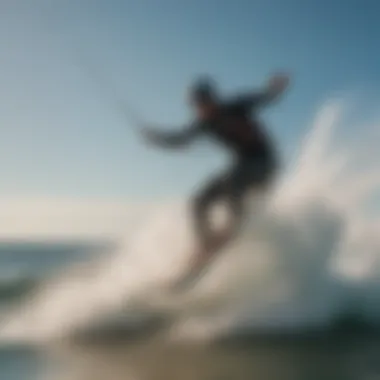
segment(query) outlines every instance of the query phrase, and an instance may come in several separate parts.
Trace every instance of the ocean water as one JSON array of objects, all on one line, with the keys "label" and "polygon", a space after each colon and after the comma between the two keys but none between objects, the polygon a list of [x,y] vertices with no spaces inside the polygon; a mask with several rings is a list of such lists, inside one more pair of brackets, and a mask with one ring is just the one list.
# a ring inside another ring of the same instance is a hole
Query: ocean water
[{"label": "ocean water", "polygon": [[[26,302],[36,293],[43,282],[50,276],[54,277],[63,268],[89,260],[93,260],[99,257],[99,253],[107,250],[107,245],[96,242],[49,242],[8,241],[0,243],[0,321],[13,307]],[[38,348],[25,345],[14,346],[4,342],[0,347],[0,379],[4,380],[19,379],[39,379],[49,365],[45,357]]]},{"label": "ocean water", "polygon": [[[138,325],[114,323],[104,325],[79,333],[67,340],[58,339],[41,343],[36,341],[36,336],[22,334],[16,342],[8,341],[0,346],[0,379],[8,380],[39,379],[68,379],[72,380],[93,379],[150,379],[154,380],[197,379],[242,379],[292,380],[321,379],[380,379],[380,331],[351,315],[346,315],[347,319],[338,320],[330,327],[323,325],[321,329],[303,331],[296,334],[285,329],[272,334],[261,329],[230,334],[218,334],[218,339],[211,341],[170,338],[173,325],[173,314],[162,314],[162,304],[160,313]],[[51,243],[47,244],[7,243],[0,246],[0,255],[3,269],[20,267],[16,277],[4,277],[1,302],[5,311],[11,305],[23,304],[40,292],[39,287],[48,279],[62,276],[73,279],[63,268],[74,266],[83,269],[83,263],[105,261],[96,245]],[[29,331],[34,329],[31,318],[22,314],[31,323],[26,326]],[[107,255],[115,257],[111,250]]]},{"label": "ocean water", "polygon": [[0,281],[0,379],[111,379],[195,379],[199,380],[220,379],[308,379],[380,379],[380,218],[364,206],[379,189],[380,176],[377,164],[379,157],[368,156],[368,144],[362,152],[357,145],[329,148],[340,111],[339,103],[326,104],[318,115],[311,132],[304,141],[294,164],[265,199],[254,198],[247,206],[252,212],[235,241],[224,249],[220,257],[191,291],[174,294],[166,286],[186,269],[194,247],[186,202],[164,203],[143,211],[144,217],[139,228],[125,234],[116,245],[60,242],[46,243],[3,243],[0,247],[1,276]]}]

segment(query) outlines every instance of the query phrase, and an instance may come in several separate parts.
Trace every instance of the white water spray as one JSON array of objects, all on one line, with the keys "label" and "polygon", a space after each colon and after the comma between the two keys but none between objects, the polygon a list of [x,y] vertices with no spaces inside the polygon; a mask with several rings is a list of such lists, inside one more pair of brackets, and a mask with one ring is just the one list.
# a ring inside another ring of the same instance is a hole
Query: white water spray
[{"label": "white water spray", "polygon": [[[127,315],[140,307],[139,311],[148,314],[166,311],[176,322],[176,331],[182,336],[215,336],[236,329],[246,329],[288,331],[317,327],[325,327],[349,312],[354,312],[369,323],[376,323],[380,315],[380,255],[379,220],[370,219],[364,211],[363,205],[380,186],[380,173],[363,167],[358,174],[352,170],[353,165],[364,156],[353,148],[347,155],[347,147],[334,147],[334,154],[329,149],[333,127],[338,123],[341,106],[335,102],[322,108],[297,160],[297,166],[278,184],[263,213],[254,213],[235,242],[223,252],[223,256],[193,291],[178,299],[160,295],[159,288],[174,279],[184,270],[192,252],[194,239],[191,235],[185,205],[164,205],[158,209],[155,216],[149,215],[147,222],[139,232],[126,239],[126,243],[109,262],[96,264],[86,275],[84,268],[77,268],[77,272],[49,282],[36,298],[10,317],[1,330],[2,339],[43,340],[67,334],[80,326],[86,326],[96,317],[123,310]],[[373,156],[367,163],[377,162]]]}]

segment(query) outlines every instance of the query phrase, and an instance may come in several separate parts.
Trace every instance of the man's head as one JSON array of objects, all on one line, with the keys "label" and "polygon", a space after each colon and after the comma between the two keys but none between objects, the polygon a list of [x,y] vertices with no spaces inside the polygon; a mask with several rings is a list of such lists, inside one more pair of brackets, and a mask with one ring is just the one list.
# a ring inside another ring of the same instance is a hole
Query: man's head
[{"label": "man's head", "polygon": [[199,117],[208,117],[217,107],[218,101],[218,97],[216,87],[213,81],[208,78],[202,78],[198,80],[191,86],[190,91],[189,98],[191,106],[194,107]]}]

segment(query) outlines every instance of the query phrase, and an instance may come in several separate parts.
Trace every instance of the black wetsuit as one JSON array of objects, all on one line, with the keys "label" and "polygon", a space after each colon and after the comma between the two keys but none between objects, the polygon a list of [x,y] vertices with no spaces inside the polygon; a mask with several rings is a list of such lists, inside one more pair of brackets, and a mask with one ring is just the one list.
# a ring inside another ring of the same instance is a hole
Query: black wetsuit
[{"label": "black wetsuit", "polygon": [[179,132],[164,132],[157,136],[156,142],[163,146],[174,147],[185,145],[200,135],[207,134],[223,145],[233,153],[233,161],[231,167],[211,180],[194,198],[195,227],[202,241],[206,242],[210,234],[207,216],[210,206],[213,202],[221,200],[227,201],[235,218],[235,230],[238,226],[242,215],[242,201],[248,189],[265,186],[271,181],[277,167],[277,159],[271,142],[258,121],[255,114],[261,106],[268,104],[276,97],[272,94],[262,93],[244,96],[240,96],[219,105],[217,110],[212,117],[206,120],[196,120],[193,124]]}]

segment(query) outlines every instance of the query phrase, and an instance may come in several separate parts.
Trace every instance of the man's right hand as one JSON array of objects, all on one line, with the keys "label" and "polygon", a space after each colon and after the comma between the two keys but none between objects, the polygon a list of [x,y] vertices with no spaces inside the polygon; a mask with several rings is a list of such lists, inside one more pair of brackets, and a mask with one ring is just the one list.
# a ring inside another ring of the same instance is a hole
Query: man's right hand
[{"label": "man's right hand", "polygon": [[284,73],[277,73],[270,78],[268,82],[267,87],[270,92],[274,94],[279,94],[283,92],[288,86],[290,81],[290,76]]}]

